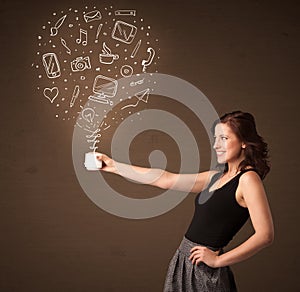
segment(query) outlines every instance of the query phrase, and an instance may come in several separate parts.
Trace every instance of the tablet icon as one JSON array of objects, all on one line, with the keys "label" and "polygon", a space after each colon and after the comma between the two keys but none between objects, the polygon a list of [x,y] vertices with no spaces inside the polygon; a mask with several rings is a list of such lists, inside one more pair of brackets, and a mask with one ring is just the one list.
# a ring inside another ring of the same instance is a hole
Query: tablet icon
[{"label": "tablet icon", "polygon": [[60,68],[59,64],[58,59],[55,53],[45,53],[44,55],[43,53],[42,59],[45,70],[48,77],[49,78],[56,78],[60,76],[61,74]]},{"label": "tablet icon", "polygon": [[136,27],[133,25],[122,21],[118,21],[116,22],[111,35],[113,39],[120,41],[127,44],[131,44],[137,32],[137,27]]}]

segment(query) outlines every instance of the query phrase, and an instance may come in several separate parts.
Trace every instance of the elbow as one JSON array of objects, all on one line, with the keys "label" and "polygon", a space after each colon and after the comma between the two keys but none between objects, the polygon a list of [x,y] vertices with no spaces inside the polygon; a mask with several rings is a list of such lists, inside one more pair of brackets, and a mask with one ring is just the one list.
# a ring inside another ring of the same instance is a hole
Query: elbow
[{"label": "elbow", "polygon": [[262,236],[262,243],[263,247],[267,247],[272,245],[274,241],[274,233],[275,232],[271,231],[266,233]]}]

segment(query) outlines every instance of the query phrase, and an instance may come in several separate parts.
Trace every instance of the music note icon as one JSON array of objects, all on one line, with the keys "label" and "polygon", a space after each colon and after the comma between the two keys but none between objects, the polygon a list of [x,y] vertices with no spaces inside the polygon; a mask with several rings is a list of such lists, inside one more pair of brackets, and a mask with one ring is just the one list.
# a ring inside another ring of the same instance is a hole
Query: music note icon
[{"label": "music note icon", "polygon": [[82,43],[83,46],[86,46],[87,44],[87,30],[81,29],[80,30],[80,34],[79,38],[76,39],[76,43],[78,44]]}]

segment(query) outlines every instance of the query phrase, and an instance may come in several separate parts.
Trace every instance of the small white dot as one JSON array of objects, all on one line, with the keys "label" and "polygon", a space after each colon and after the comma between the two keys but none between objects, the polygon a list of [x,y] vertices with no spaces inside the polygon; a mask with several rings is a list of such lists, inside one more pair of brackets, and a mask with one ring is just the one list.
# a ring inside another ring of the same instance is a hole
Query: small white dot
[{"label": "small white dot", "polygon": [[58,114],[54,116],[57,118],[60,116]]},{"label": "small white dot", "polygon": [[56,107],[59,107],[59,104],[56,104]]},{"label": "small white dot", "polygon": [[144,27],[141,27],[141,30],[144,30]]},{"label": "small white dot", "polygon": [[73,26],[73,24],[69,24],[69,28],[72,28]]},{"label": "small white dot", "polygon": [[39,65],[36,65],[36,68],[39,68]]},{"label": "small white dot", "polygon": [[88,28],[93,29],[93,26],[92,25]]},{"label": "small white dot", "polygon": [[64,98],[60,99],[63,101],[66,99]]},{"label": "small white dot", "polygon": [[42,36],[38,36],[38,39],[41,40],[42,38]]},{"label": "small white dot", "polygon": [[41,79],[42,77],[42,75],[39,75],[38,78]]},{"label": "small white dot", "polygon": [[46,26],[42,26],[42,29],[46,29]]},{"label": "small white dot", "polygon": [[67,82],[67,79],[64,79],[64,82]]},{"label": "small white dot", "polygon": [[65,113],[68,113],[68,110],[65,110]]}]

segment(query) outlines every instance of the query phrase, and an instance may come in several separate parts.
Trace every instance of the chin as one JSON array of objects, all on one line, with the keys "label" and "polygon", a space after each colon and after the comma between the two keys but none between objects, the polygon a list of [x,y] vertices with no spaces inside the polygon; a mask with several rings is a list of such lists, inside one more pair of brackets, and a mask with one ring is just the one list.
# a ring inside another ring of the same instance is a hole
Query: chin
[{"label": "chin", "polygon": [[227,163],[227,161],[223,159],[217,159],[218,164],[223,164]]}]

